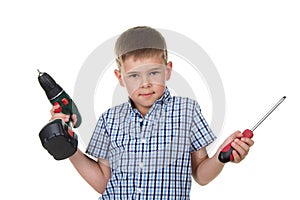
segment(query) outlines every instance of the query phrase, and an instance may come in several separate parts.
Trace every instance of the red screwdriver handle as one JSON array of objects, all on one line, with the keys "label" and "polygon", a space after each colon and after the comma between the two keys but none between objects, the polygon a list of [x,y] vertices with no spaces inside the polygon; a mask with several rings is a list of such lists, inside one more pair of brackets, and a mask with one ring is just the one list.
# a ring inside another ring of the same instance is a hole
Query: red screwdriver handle
[{"label": "red screwdriver handle", "polygon": [[[232,146],[231,145],[232,142],[231,142],[223,148],[218,157],[218,158],[222,163],[226,163],[233,160],[234,159],[232,153],[233,149],[234,150]],[[251,130],[247,129],[245,131],[244,129],[243,136],[247,138],[252,138],[253,136],[253,132]]]}]

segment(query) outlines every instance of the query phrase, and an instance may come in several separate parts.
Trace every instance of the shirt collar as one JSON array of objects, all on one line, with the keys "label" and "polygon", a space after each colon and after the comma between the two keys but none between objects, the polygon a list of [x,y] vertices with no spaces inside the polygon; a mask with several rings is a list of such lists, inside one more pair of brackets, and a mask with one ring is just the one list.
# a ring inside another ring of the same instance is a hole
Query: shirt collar
[{"label": "shirt collar", "polygon": [[164,93],[158,100],[157,99],[155,103],[158,104],[165,104],[166,105],[170,99],[171,97],[170,91],[169,90],[167,86]]}]

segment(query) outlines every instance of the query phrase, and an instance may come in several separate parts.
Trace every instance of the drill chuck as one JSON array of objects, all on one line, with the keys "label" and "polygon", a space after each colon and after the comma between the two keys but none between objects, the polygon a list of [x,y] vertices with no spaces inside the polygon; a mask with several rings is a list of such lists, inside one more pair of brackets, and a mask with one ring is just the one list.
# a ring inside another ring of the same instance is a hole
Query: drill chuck
[{"label": "drill chuck", "polygon": [[41,86],[44,90],[48,99],[51,100],[55,98],[63,91],[62,87],[60,87],[50,75],[44,72],[39,72],[38,80]]}]

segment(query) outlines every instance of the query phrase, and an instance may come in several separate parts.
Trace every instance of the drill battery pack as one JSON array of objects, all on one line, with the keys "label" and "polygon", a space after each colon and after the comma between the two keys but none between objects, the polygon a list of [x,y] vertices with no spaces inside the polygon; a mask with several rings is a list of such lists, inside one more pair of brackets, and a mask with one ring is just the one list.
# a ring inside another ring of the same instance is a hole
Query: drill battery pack
[{"label": "drill battery pack", "polygon": [[59,119],[55,119],[43,127],[39,134],[40,139],[43,147],[57,160],[62,160],[68,158],[74,154],[76,152],[78,144],[78,138],[77,136],[63,120]]}]

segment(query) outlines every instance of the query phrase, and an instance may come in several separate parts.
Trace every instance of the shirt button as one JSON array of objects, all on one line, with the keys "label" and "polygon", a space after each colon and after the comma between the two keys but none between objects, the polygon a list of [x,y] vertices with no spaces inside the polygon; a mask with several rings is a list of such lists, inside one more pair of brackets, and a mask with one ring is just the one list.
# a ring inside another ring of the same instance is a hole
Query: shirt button
[{"label": "shirt button", "polygon": [[145,144],[147,142],[145,138],[142,138],[141,141],[142,144]]},{"label": "shirt button", "polygon": [[142,193],[142,189],[141,188],[137,188],[137,192],[141,194]]},{"label": "shirt button", "polygon": [[139,121],[140,123],[143,122],[143,118],[140,118]]},{"label": "shirt button", "polygon": [[139,166],[141,169],[145,166],[144,165],[142,161],[139,165]]}]

